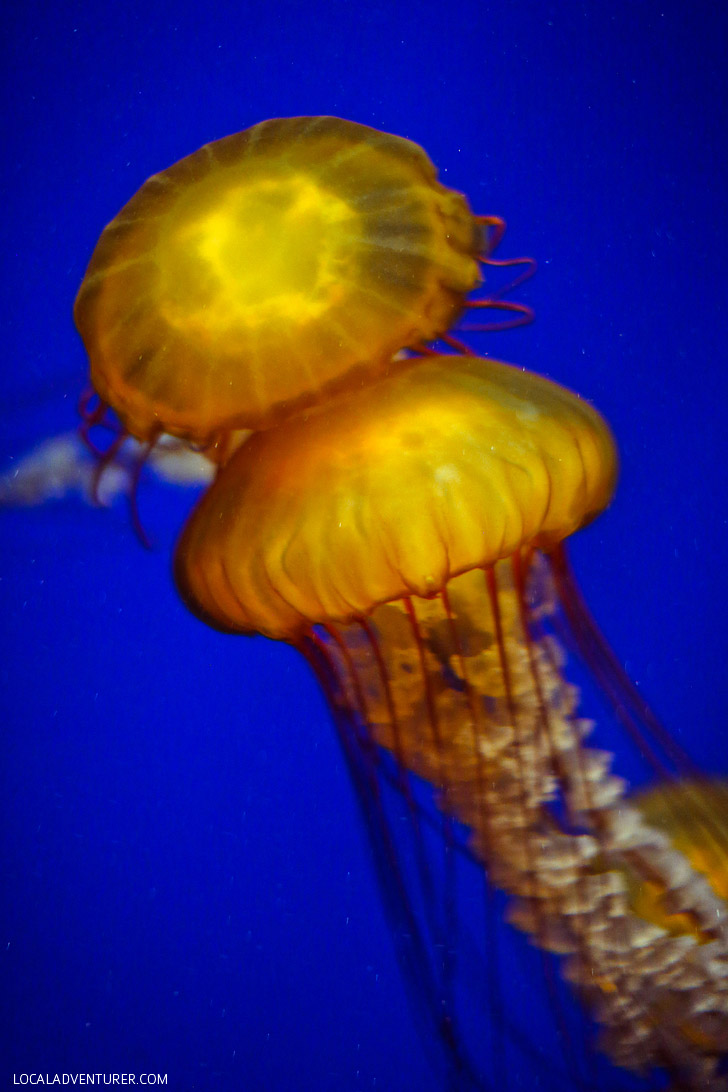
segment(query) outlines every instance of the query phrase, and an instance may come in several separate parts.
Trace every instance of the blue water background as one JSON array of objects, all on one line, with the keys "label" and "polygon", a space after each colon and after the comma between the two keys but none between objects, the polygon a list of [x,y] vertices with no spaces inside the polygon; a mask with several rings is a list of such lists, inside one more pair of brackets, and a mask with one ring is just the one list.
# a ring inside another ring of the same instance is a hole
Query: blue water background
[{"label": "blue water background", "polygon": [[[726,273],[726,13],[722,5],[701,3],[305,3],[201,5],[130,1],[120,5],[10,3],[4,36],[3,281],[0,450],[3,469],[43,438],[73,427],[86,361],[71,319],[71,304],[99,231],[146,178],[204,143],[275,115],[333,113],[422,142],[449,185],[467,192],[476,211],[504,215],[510,226],[500,256],[533,254],[540,272],[522,293],[538,314],[532,327],[479,340],[480,349],[552,377],[594,401],[612,424],[623,462],[619,492],[611,510],[573,541],[572,557],[589,602],[627,669],[678,740],[707,768],[727,770],[726,745]],[[426,1092],[440,1088],[411,1019],[352,792],[323,700],[305,664],[285,646],[217,635],[186,614],[172,587],[168,557],[192,495],[148,480],[140,488],[141,513],[157,547],[145,553],[130,531],[123,503],[106,512],[74,500],[2,513],[0,584],[3,788],[0,1088],[25,1071],[168,1072],[170,1089]]]}]

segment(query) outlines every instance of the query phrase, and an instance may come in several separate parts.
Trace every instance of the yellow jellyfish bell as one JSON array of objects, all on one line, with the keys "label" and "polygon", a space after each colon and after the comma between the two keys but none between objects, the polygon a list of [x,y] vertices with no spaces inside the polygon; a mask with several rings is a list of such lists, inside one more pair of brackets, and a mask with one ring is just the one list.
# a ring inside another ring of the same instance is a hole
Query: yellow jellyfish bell
[{"label": "yellow jellyfish bell", "polygon": [[148,441],[163,431],[199,443],[209,442],[223,431],[266,427],[335,392],[390,370],[396,351],[446,332],[462,309],[465,294],[478,284],[482,230],[463,196],[441,185],[425,152],[411,141],[331,116],[273,119],[207,145],[146,182],[101,234],[76,300],[75,319],[89,354],[93,387],[135,437]]}]

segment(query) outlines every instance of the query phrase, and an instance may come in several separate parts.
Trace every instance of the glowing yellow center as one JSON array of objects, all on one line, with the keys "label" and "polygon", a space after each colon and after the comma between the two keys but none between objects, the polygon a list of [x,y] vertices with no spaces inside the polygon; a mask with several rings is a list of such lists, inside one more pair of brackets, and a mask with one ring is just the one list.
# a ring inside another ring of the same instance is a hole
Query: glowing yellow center
[{"label": "glowing yellow center", "polygon": [[182,207],[160,244],[157,255],[162,283],[162,309],[166,320],[179,329],[197,328],[212,334],[221,333],[235,326],[258,327],[281,321],[298,326],[318,316],[342,296],[345,281],[351,278],[351,241],[360,217],[347,203],[301,174],[288,178],[258,178],[207,196],[193,215]]}]

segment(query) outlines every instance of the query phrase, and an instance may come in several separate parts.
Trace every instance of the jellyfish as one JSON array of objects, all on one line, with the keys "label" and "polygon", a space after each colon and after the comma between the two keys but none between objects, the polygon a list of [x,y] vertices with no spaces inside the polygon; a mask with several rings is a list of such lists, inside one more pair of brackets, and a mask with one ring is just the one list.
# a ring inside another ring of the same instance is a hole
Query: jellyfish
[{"label": "jellyfish", "polygon": [[[495,885],[515,898],[509,917],[541,947],[568,957],[563,973],[577,986],[604,1029],[604,1046],[617,1064],[639,1071],[664,1063],[693,1088],[711,1077],[726,1034],[728,918],[724,901],[662,834],[625,803],[623,782],[609,771],[609,755],[583,745],[590,725],[578,715],[578,696],[562,675],[563,652],[547,624],[565,587],[563,540],[595,516],[610,501],[617,461],[608,427],[587,404],[546,380],[494,361],[439,356],[288,424],[256,434],[232,457],[187,523],[176,553],[176,578],[184,599],[201,617],[230,631],[259,633],[295,644],[314,662],[334,707],[408,770],[437,787],[441,808],[471,831],[471,846]],[[695,927],[671,932],[635,909],[629,891],[649,881]]]},{"label": "jellyfish", "polygon": [[334,117],[275,119],[207,145],[146,182],[100,236],[75,303],[75,319],[89,354],[92,386],[136,439],[151,440],[163,431],[204,446],[237,429],[258,429],[295,415],[346,388],[366,382],[395,368],[398,350],[444,335],[465,306],[465,296],[481,282],[478,258],[487,224],[472,215],[464,196],[443,186],[424,151],[408,140]]},{"label": "jellyfish", "polygon": [[[540,951],[557,955],[563,979],[572,985],[601,1028],[601,1047],[618,1067],[639,1074],[664,1070],[680,1089],[721,1088],[720,1061],[728,1046],[728,904],[718,875],[725,866],[725,795],[694,781],[633,803],[608,751],[588,744],[594,725],[581,713],[579,688],[568,680],[564,639],[571,639],[632,732],[661,730],[623,675],[583,602],[567,561],[566,540],[606,509],[616,484],[617,457],[610,429],[595,410],[571,392],[524,370],[464,352],[436,352],[432,341],[463,349],[451,331],[481,279],[490,218],[474,217],[463,197],[441,186],[424,152],[408,142],[335,118],[273,120],[206,147],[146,183],[101,236],[77,300],[75,317],[89,353],[93,386],[130,434],[150,443],[164,431],[207,451],[220,468],[182,532],[175,554],[175,577],[182,599],[203,621],[233,634],[259,634],[294,645],[309,660],[326,693],[347,753],[388,756],[407,800],[410,776],[433,786],[440,816],[466,830],[467,850],[509,902],[508,918]],[[687,816],[680,824],[662,822],[656,801]]]}]

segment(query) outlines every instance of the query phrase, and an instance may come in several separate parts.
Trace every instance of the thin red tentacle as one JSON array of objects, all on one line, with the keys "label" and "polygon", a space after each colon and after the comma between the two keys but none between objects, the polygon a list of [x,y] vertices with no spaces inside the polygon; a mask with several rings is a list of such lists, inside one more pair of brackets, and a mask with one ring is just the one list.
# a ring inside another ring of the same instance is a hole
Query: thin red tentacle
[{"label": "thin red tentacle", "polygon": [[466,301],[466,310],[496,310],[508,312],[519,316],[492,323],[465,323],[458,326],[456,331],[479,332],[496,332],[516,328],[530,323],[534,317],[534,310],[528,305],[512,301],[502,300],[504,295],[519,287],[533,276],[537,268],[537,263],[533,258],[525,256],[507,259],[496,259],[491,256],[502,240],[506,229],[505,219],[494,216],[480,216],[475,219],[485,229],[483,252],[478,256],[481,265],[493,268],[521,268],[520,273],[492,292],[486,298]]},{"label": "thin red tentacle", "polygon": [[468,356],[472,356],[476,355],[473,349],[464,341],[449,334],[444,334],[441,340],[456,352],[461,355]]},{"label": "thin red tentacle", "polygon": [[466,332],[496,332],[511,329],[530,324],[535,317],[533,309],[528,305],[512,301],[505,301],[492,298],[484,300],[467,301],[467,308],[475,310],[493,310],[518,314],[517,318],[503,320],[499,322],[483,323],[464,323],[457,329]]},{"label": "thin red tentacle", "polygon": [[[110,415],[109,407],[90,386],[81,395],[78,405],[78,411],[81,419],[78,429],[81,439],[96,460],[97,464],[92,475],[90,490],[92,500],[98,504],[100,483],[105,472],[116,460],[126,441],[131,435],[114,416]],[[142,545],[148,549],[152,549],[152,543],[141,521],[138,505],[138,489],[143,468],[159,438],[158,434],[141,447],[139,454],[135,457],[129,479],[129,503],[132,526]],[[97,428],[105,429],[112,436],[107,446],[102,446],[94,440],[91,434]]]},{"label": "thin red tentacle", "polygon": [[481,264],[496,268],[508,268],[523,267],[520,273],[498,289],[491,295],[490,299],[497,299],[524,283],[533,277],[538,269],[536,259],[526,256],[509,259],[493,259],[486,256],[480,258]]},{"label": "thin red tentacle", "polygon": [[93,454],[97,461],[92,475],[90,489],[91,498],[94,503],[100,503],[99,492],[101,480],[105,472],[114,462],[127,437],[127,433],[119,432],[105,449],[101,449],[94,445],[91,449]]},{"label": "thin red tentacle", "polygon": [[143,446],[136,460],[130,482],[129,501],[131,520],[134,530],[142,545],[147,549],[152,549],[153,544],[145,529],[139,513],[138,498],[139,484],[144,467],[159,438],[158,434]]}]

